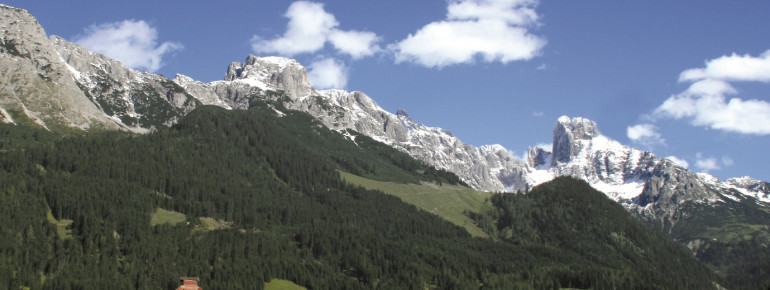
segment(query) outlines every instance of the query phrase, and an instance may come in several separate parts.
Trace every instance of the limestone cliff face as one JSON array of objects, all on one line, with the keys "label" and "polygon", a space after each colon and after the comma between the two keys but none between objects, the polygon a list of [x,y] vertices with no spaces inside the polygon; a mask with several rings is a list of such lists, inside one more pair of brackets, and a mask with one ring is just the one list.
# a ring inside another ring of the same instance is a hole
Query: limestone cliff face
[{"label": "limestone cliff face", "polygon": [[89,51],[82,47],[56,36],[51,36],[51,42],[61,59],[74,75],[74,79],[77,84],[106,115],[120,122],[124,128],[140,132],[153,127],[172,125],[201,102],[176,83],[161,75],[131,69],[119,62],[100,54]]},{"label": "limestone cliff face", "polygon": [[567,175],[583,179],[650,223],[669,232],[686,213],[687,209],[702,205],[711,205],[733,199],[751,198],[762,204],[766,195],[760,182],[746,177],[742,182],[732,179],[721,183],[714,177],[707,174],[697,174],[682,167],[667,159],[656,157],[653,153],[625,146],[602,135],[594,122],[583,118],[560,117],[554,129],[553,144],[550,152],[542,148],[530,148],[527,160],[527,181],[532,186],[547,181],[557,176]]},{"label": "limestone cliff face", "polygon": [[584,140],[590,140],[594,137],[600,136],[595,123],[587,119],[581,118],[577,118],[571,119],[565,116],[561,116],[558,120],[557,126],[554,128],[553,141],[553,156],[551,166],[556,165],[560,162],[568,162],[576,156],[581,150],[585,144]]},{"label": "limestone cliff face", "polygon": [[73,74],[62,62],[60,57],[46,35],[42,27],[32,15],[25,10],[0,5],[0,106],[8,122],[19,122],[29,120],[43,127],[60,126],[88,129],[93,127],[111,129],[119,128],[117,123],[103,114],[98,108],[75,83]]},{"label": "limestone cliff face", "polygon": [[119,129],[141,132],[160,126],[169,126],[201,103],[177,84],[160,75],[130,69],[119,62],[102,55],[87,50],[56,36],[47,37],[44,30],[33,16],[24,10],[0,5],[0,111],[6,123],[28,120],[46,128],[53,127],[72,127],[86,130],[94,128]]},{"label": "limestone cliff face", "polygon": [[259,89],[281,90],[292,99],[296,99],[308,95],[314,90],[308,82],[306,69],[295,60],[281,57],[265,57],[261,58],[251,55],[246,58],[245,63],[231,63],[225,77],[225,81],[241,81],[247,83],[251,80],[259,80],[260,83],[254,82],[250,83],[257,86],[265,85]]}]

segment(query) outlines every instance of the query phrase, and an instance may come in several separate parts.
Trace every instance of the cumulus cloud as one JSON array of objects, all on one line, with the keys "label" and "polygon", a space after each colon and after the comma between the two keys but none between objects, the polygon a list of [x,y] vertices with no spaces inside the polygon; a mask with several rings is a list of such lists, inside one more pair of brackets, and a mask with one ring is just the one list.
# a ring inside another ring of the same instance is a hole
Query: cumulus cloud
[{"label": "cumulus cloud", "polygon": [[695,81],[705,79],[718,79],[728,81],[751,81],[770,82],[770,50],[763,52],[759,57],[753,57],[750,55],[738,55],[734,53],[729,56],[724,56],[711,60],[706,61],[706,67],[686,70],[680,74],[680,81]]},{"label": "cumulus cloud", "polygon": [[734,165],[734,160],[728,156],[723,156],[721,160],[723,165],[729,167],[733,165]]},{"label": "cumulus cloud", "polygon": [[[696,154],[696,160],[695,165],[700,171],[708,173],[710,171],[723,169],[721,168],[725,167],[729,167],[735,164],[734,160],[728,156],[724,156],[720,159],[711,156],[707,157],[700,152]],[[666,157],[673,161],[675,161],[669,157]]]},{"label": "cumulus cloud", "polygon": [[309,67],[308,80],[314,87],[319,89],[340,88],[345,88],[347,81],[348,68],[342,63],[332,58],[327,58],[311,63]]},{"label": "cumulus cloud", "polygon": [[84,34],[75,37],[74,42],[90,50],[117,60],[129,67],[137,69],[143,69],[154,72],[160,69],[163,65],[162,59],[164,55],[184,48],[179,42],[165,42],[159,45],[157,43],[158,34],[156,29],[142,20],[124,20],[126,21],[93,25],[86,28]]},{"label": "cumulus cloud", "polygon": [[692,125],[708,127],[713,129],[746,134],[766,135],[770,133],[770,102],[754,99],[747,100],[729,96],[738,94],[738,90],[734,88],[730,82],[742,81],[763,82],[770,82],[770,49],[756,58],[749,55],[730,55],[707,61],[705,67],[685,70],[680,75],[679,82],[692,82],[688,89],[683,92],[668,98],[652,114],[657,117],[665,117],[677,119],[689,119]]},{"label": "cumulus cloud", "polygon": [[634,142],[649,146],[665,143],[665,139],[662,138],[661,134],[657,132],[657,128],[652,124],[647,123],[627,127],[627,137]]},{"label": "cumulus cloud", "polygon": [[701,153],[697,153],[696,156],[696,161],[695,165],[700,171],[709,173],[708,172],[713,170],[717,170],[721,169],[721,166],[719,166],[717,159],[713,157],[704,157]]},{"label": "cumulus cloud", "polygon": [[359,58],[372,55],[381,50],[377,44],[381,38],[374,33],[361,31],[348,31],[336,29],[340,25],[334,15],[325,11],[322,3],[303,1],[292,2],[284,16],[289,19],[286,30],[283,35],[272,39],[265,39],[259,36],[254,36],[251,41],[252,49],[258,53],[274,53],[289,56],[305,53],[314,53],[322,49],[329,42],[341,53],[347,54],[354,58]]},{"label": "cumulus cloud", "polygon": [[352,58],[357,59],[372,55],[380,50],[376,44],[380,38],[374,32],[350,31],[333,30],[329,35],[329,40],[336,49],[351,56]]},{"label": "cumulus cloud", "polygon": [[679,158],[675,156],[668,156],[664,158],[666,158],[684,168],[688,168],[689,166],[689,162],[686,161],[686,160]]},{"label": "cumulus cloud", "polygon": [[449,2],[447,15],[445,20],[429,23],[413,34],[389,47],[395,52],[396,62],[413,62],[431,68],[441,68],[449,65],[474,62],[479,56],[485,62],[498,61],[504,63],[520,60],[528,60],[540,54],[540,50],[546,44],[546,40],[529,32],[528,28],[537,25],[538,16],[534,9],[538,3],[534,0],[462,0]]}]

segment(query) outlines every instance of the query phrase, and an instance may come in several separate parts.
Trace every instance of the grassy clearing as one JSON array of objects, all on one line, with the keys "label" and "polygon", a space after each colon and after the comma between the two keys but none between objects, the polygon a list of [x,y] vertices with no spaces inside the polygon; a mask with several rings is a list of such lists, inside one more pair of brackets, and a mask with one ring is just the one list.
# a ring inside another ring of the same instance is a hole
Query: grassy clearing
[{"label": "grassy clearing", "polygon": [[186,216],[181,213],[173,211],[169,211],[161,208],[157,208],[155,212],[153,213],[151,221],[151,225],[153,226],[161,224],[168,224],[175,225],[186,221]]},{"label": "grassy clearing", "polygon": [[267,290],[305,290],[306,288],[298,285],[290,281],[286,280],[276,279],[272,279],[270,282],[266,283],[264,289]]},{"label": "grassy clearing", "polygon": [[204,217],[199,217],[200,225],[196,225],[193,231],[211,231],[224,229],[228,229],[232,227],[232,223],[221,220],[216,220],[212,218]]},{"label": "grassy clearing", "polygon": [[51,223],[57,226],[57,233],[60,239],[68,239],[72,238],[72,229],[67,229],[73,222],[73,220],[64,219],[60,220],[55,219],[50,209],[49,209],[47,213],[47,220]]},{"label": "grassy clearing", "polygon": [[767,229],[768,225],[762,225],[742,223],[736,223],[738,222],[725,225],[721,227],[708,227],[704,235],[706,237],[715,238],[724,242],[731,242],[751,239],[753,235],[760,233]]},{"label": "grassy clearing", "polygon": [[398,197],[405,202],[437,215],[456,225],[465,228],[472,236],[479,237],[489,237],[486,233],[475,225],[475,223],[462,212],[466,211],[479,212],[483,211],[485,200],[492,194],[485,192],[477,191],[467,187],[452,185],[438,185],[431,183],[424,182],[420,184],[406,184],[391,182],[378,181],[361,177],[344,172],[339,172],[346,181],[363,187],[369,189],[379,190]]}]

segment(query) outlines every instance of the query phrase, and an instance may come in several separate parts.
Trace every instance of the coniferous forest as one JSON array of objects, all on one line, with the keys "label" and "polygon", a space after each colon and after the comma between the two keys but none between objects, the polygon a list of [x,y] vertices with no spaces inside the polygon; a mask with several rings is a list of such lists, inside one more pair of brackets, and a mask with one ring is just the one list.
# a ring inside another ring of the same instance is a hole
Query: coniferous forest
[{"label": "coniferous forest", "polygon": [[583,182],[562,177],[522,194],[496,194],[491,198],[488,212],[469,213],[492,238],[472,238],[464,229],[384,193],[349,184],[340,178],[339,170],[384,181],[463,184],[455,175],[436,169],[353,131],[354,141],[326,128],[307,114],[287,110],[276,104],[259,104],[247,111],[228,111],[214,107],[199,107],[174,126],[143,135],[116,132],[55,132],[0,123],[0,289],[176,289],[179,276],[198,276],[203,289],[260,289],[273,278],[289,280],[310,289],[504,289],[710,289],[719,278],[678,245],[640,223],[615,204]]}]

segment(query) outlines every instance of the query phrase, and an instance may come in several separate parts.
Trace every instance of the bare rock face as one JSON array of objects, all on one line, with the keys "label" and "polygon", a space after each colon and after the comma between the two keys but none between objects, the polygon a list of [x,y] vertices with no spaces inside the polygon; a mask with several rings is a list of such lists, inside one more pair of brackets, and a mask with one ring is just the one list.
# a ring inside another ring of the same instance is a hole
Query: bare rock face
[{"label": "bare rock face", "polygon": [[[730,186],[741,187],[721,183],[710,175],[693,173],[669,160],[656,157],[653,153],[625,146],[600,134],[596,124],[584,118],[569,118],[565,116],[559,119],[554,129],[552,153],[540,148],[530,148],[527,160],[529,185],[533,186],[559,176],[568,175],[586,180],[593,186],[641,217],[662,230],[670,231],[681,218],[689,206],[696,204],[713,204],[724,200],[724,195],[736,196],[725,189]],[[747,182],[740,185],[755,183]]]},{"label": "bare rock face", "polygon": [[173,81],[175,83],[186,90],[191,96],[195,96],[203,105],[213,105],[222,107],[228,109],[233,109],[228,104],[223,101],[220,97],[211,87],[204,83],[193,79],[187,76],[181,74],[177,74]]},{"label": "bare rock face", "polygon": [[24,10],[0,5],[0,75],[0,108],[6,121],[15,123],[20,120],[26,119],[46,128],[55,127],[73,127],[85,130],[94,128],[130,130],[136,132],[144,132],[154,127],[171,125],[201,103],[175,83],[160,75],[133,70],[110,58],[90,51],[56,36],[47,37],[43,29],[33,16]]},{"label": "bare rock face", "polygon": [[553,151],[552,165],[555,165],[559,162],[569,162],[579,152],[583,149],[584,142],[578,142],[581,140],[591,140],[592,138],[600,135],[595,123],[587,119],[581,118],[575,118],[571,120],[565,116],[558,118],[558,122],[554,130],[553,147]]},{"label": "bare rock face", "polygon": [[[47,37],[42,27],[32,15],[25,10],[0,5],[0,106],[12,120],[27,119],[46,128],[54,126],[74,127],[84,129],[95,128],[117,129],[118,125],[104,114],[80,89],[74,81],[74,76],[62,62],[59,56]],[[61,96],[54,99],[50,96]]]},{"label": "bare rock face", "polygon": [[[267,91],[267,89],[284,91],[291,99],[296,99],[306,96],[312,92],[312,88],[307,80],[307,74],[306,69],[295,60],[281,57],[266,57],[260,58],[249,54],[245,63],[239,63],[235,62],[231,64],[225,77],[225,81],[236,81],[241,80],[248,83],[251,80],[257,80],[265,86],[260,88]],[[259,86],[258,82],[253,84]]]},{"label": "bare rock face", "polygon": [[89,51],[78,45],[67,41],[57,36],[51,36],[52,45],[73,74],[77,84],[105,114],[120,122],[124,127],[133,131],[141,132],[153,127],[169,126],[175,123],[182,117],[201,103],[183,88],[164,76],[131,69],[119,62],[100,54]]}]

